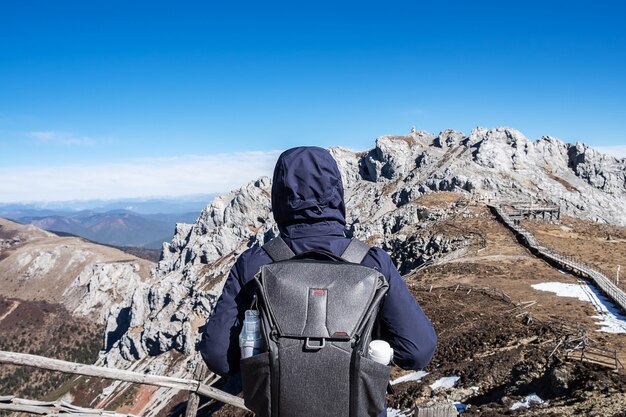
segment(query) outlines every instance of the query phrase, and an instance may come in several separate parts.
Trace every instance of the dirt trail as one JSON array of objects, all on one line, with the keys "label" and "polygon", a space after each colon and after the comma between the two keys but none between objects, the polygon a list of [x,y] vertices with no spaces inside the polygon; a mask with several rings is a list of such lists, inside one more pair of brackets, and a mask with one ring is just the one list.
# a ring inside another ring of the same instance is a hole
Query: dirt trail
[{"label": "dirt trail", "polygon": [[12,304],[4,314],[0,315],[0,322],[4,320],[7,317],[14,311],[15,311],[20,304],[21,304],[20,301],[16,300],[12,300]]},{"label": "dirt trail", "polygon": [[140,386],[137,393],[133,398],[129,399],[129,404],[126,404],[116,410],[119,413],[138,415],[141,415],[141,413],[150,400],[157,388],[152,386]]}]

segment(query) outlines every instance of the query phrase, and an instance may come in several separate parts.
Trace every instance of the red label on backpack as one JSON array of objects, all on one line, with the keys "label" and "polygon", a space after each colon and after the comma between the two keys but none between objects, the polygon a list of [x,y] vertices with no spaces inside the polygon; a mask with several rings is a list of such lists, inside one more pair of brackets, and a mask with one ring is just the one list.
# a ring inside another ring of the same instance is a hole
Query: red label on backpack
[{"label": "red label on backpack", "polygon": [[320,296],[325,296],[327,290],[326,289],[314,288],[312,289],[311,290],[311,295],[319,297]]}]

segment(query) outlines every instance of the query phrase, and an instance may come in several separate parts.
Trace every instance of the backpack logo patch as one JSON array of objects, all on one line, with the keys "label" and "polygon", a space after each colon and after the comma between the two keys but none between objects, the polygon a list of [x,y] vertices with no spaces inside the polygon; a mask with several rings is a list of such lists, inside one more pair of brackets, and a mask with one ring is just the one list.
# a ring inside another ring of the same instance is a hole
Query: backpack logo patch
[{"label": "backpack logo patch", "polygon": [[327,291],[327,289],[319,288],[311,288],[311,296],[319,297],[323,297],[326,295]]}]

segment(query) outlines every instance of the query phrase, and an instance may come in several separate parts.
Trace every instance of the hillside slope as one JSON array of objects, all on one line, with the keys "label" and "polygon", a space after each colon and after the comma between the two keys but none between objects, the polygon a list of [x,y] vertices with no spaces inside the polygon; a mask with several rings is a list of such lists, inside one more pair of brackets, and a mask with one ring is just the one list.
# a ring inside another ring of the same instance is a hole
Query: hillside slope
[{"label": "hillside slope", "polygon": [[[5,298],[0,295],[0,350],[28,353],[82,363],[92,363],[96,361],[102,348],[102,341],[103,324],[72,315],[62,305],[45,302]],[[71,380],[71,376],[60,373],[30,368],[0,365],[0,393],[35,399],[56,398],[61,394],[60,388],[65,383]]]},{"label": "hillside slope", "polygon": [[[0,350],[5,350],[30,353],[77,362],[92,363],[98,359],[100,352],[121,333],[104,332],[107,319],[111,318],[115,322],[118,316],[114,306],[131,296],[136,287],[147,284],[153,264],[112,248],[91,243],[77,237],[60,237],[31,225],[23,225],[0,218]],[[58,397],[62,392],[58,390],[71,377],[60,373],[10,366],[0,366],[0,392],[37,399]],[[111,308],[116,313],[110,318]]]},{"label": "hillside slope", "polygon": [[152,263],[112,248],[88,242],[83,239],[75,237],[60,237],[30,225],[22,225],[0,218],[0,295],[25,300],[45,301],[64,305],[72,313],[85,316],[98,317],[101,322],[108,314],[108,308],[130,294],[137,285],[151,276]]}]

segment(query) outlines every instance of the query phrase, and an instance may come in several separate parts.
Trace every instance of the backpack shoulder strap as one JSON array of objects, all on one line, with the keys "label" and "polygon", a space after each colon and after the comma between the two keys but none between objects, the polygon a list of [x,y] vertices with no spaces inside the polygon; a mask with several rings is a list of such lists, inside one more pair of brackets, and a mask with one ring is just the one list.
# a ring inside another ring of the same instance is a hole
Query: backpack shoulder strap
[{"label": "backpack shoulder strap", "polygon": [[279,235],[263,245],[262,248],[270,257],[274,262],[276,262],[289,259],[295,256],[295,254],[292,250],[286,243]]},{"label": "backpack shoulder strap", "polygon": [[349,262],[354,263],[360,264],[368,252],[370,248],[367,244],[357,239],[353,238],[341,256],[345,260]]}]

